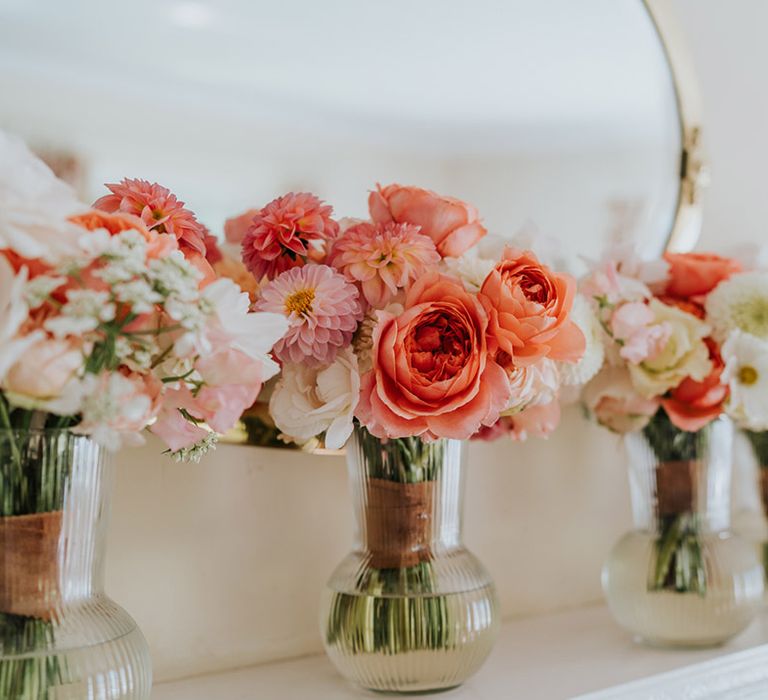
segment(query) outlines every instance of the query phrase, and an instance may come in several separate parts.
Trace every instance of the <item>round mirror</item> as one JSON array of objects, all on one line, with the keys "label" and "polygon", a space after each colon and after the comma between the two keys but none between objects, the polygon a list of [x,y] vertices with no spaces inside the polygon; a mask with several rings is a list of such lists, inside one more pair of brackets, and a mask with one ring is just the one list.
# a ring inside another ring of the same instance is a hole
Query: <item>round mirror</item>
[{"label": "round mirror", "polygon": [[79,179],[84,199],[92,200],[104,192],[102,184],[128,176],[155,180],[174,190],[212,230],[220,232],[225,219],[292,189],[313,191],[334,206],[337,216],[365,216],[367,191],[379,183],[415,184],[469,201],[479,209],[490,232],[509,237],[525,229],[555,238],[562,259],[596,256],[609,241],[634,237],[647,253],[658,253],[668,240],[678,208],[683,141],[675,84],[665,50],[648,8],[642,0],[480,0],[469,2],[391,0],[383,6],[344,0],[255,3],[242,0],[136,0],[128,13],[124,5],[90,0],[71,3],[7,0],[0,4],[1,126],[19,133]]}]

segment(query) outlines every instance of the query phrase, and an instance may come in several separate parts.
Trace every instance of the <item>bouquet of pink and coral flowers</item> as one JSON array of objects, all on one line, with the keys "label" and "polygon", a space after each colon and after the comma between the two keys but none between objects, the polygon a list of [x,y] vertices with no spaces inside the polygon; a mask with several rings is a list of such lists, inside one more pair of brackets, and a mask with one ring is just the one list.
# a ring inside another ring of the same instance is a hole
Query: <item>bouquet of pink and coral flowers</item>
[{"label": "bouquet of pink and coral flowers", "polygon": [[257,396],[263,384],[280,369],[269,355],[273,343],[283,336],[289,323],[282,314],[252,312],[248,297],[229,278],[218,279],[207,259],[216,250],[206,230],[168,189],[140,180],[123,180],[89,209],[19,142],[0,133],[0,426],[12,435],[30,429],[57,428],[88,436],[110,449],[139,442],[145,428],[158,435],[178,458],[197,458],[213,444],[217,433],[228,430]]},{"label": "bouquet of pink and coral flowers", "polygon": [[656,496],[660,508],[656,567],[650,583],[654,590],[695,591],[704,595],[707,578],[693,496],[696,492],[697,467],[710,451],[708,425],[725,415],[730,416],[742,427],[765,431],[768,423],[768,276],[760,272],[745,272],[739,260],[706,253],[667,253],[661,260],[646,262],[636,260],[626,251],[616,251],[583,280],[582,292],[591,299],[600,322],[605,349],[605,366],[584,389],[584,404],[599,423],[617,433],[640,432],[657,463]]},{"label": "bouquet of pink and coral flowers", "polygon": [[584,381],[579,365],[585,353],[586,337],[578,322],[590,324],[584,308],[573,317],[576,281],[543,265],[532,252],[509,247],[491,255],[482,246],[486,232],[473,206],[420,188],[389,185],[369,194],[369,220],[334,219],[332,208],[311,194],[288,194],[227,222],[228,238],[242,245],[242,260],[255,281],[255,309],[285,315],[289,327],[274,349],[283,370],[270,398],[270,414],[285,438],[301,444],[323,435],[326,446],[339,448],[349,439],[355,420],[377,438],[467,439],[477,437],[547,435],[559,420],[558,394],[561,383]]}]

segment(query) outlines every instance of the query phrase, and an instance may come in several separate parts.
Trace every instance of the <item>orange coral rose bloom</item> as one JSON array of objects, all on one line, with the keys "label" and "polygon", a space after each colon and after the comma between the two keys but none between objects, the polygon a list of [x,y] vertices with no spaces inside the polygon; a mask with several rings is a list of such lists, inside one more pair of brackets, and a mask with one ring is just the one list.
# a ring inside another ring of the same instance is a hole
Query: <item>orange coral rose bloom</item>
[{"label": "orange coral rose bloom", "polygon": [[670,264],[669,279],[666,291],[668,295],[683,298],[691,298],[695,300],[708,294],[721,282],[742,270],[740,263],[736,259],[726,258],[710,253],[666,253],[663,258]]},{"label": "orange coral rose bloom", "polygon": [[501,365],[528,366],[545,357],[556,361],[577,362],[583,356],[586,346],[586,338],[570,317],[576,290],[576,282],[570,275],[555,273],[539,262],[532,252],[506,248],[502,259],[483,282],[480,295],[489,313],[489,333],[497,349],[497,356]]},{"label": "orange coral rose bloom", "polygon": [[356,415],[372,434],[383,439],[419,435],[426,439],[441,438],[469,439],[481,426],[491,426],[508,403],[511,391],[506,373],[488,354],[486,336],[488,317],[481,303],[456,280],[434,272],[424,276],[413,285],[407,297],[404,312],[397,317],[381,311],[373,339],[373,369],[362,377],[361,394]]},{"label": "orange coral rose bloom", "polygon": [[421,233],[431,238],[442,257],[458,257],[478,242],[487,232],[480,222],[477,210],[472,206],[455,198],[443,196],[429,190],[416,187],[393,184],[385,187],[380,187],[369,195],[369,212],[374,223],[395,222],[401,224],[405,223],[419,226]]}]

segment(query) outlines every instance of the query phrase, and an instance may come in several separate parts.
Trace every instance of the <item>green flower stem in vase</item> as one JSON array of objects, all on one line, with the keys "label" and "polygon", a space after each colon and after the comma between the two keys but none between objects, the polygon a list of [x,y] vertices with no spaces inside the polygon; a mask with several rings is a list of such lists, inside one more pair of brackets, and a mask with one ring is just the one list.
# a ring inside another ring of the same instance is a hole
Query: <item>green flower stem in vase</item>
[{"label": "green flower stem in vase", "polygon": [[658,532],[656,543],[656,562],[649,580],[650,590],[668,590],[684,593],[693,592],[704,596],[707,586],[707,573],[702,554],[701,535],[701,518],[696,505],[704,459],[708,450],[709,433],[706,429],[693,433],[680,430],[673,425],[665,412],[661,409],[643,430],[648,445],[655,455],[655,486]]},{"label": "green flower stem in vase", "polygon": [[34,421],[0,410],[0,418],[12,427],[0,428],[0,697],[4,700],[52,700],[60,698],[92,698],[100,700],[147,700],[151,685],[151,669],[147,644],[132,619],[103,593],[103,568],[106,527],[112,474],[111,461],[103,449],[86,437],[74,435],[67,429],[29,427]]},{"label": "green flower stem in vase", "polygon": [[[741,432],[746,436],[757,463],[758,471],[758,491],[763,511],[764,518],[768,518],[768,431],[754,431],[744,430]],[[768,578],[768,541],[763,541],[761,547],[762,561]]]},{"label": "green flower stem in vase", "polygon": [[455,687],[480,667],[494,643],[499,623],[494,587],[483,567],[461,544],[462,443],[442,439],[427,443],[416,437],[380,440],[358,425],[347,453],[358,525],[354,552],[339,566],[328,585],[322,629],[327,652],[344,676],[364,687],[393,692],[417,692]]}]

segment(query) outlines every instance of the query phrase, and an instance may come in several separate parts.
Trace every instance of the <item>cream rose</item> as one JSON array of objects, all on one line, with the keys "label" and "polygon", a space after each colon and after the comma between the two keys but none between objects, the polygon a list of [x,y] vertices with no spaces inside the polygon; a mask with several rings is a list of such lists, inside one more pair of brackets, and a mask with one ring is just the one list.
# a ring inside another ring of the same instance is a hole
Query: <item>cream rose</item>
[{"label": "cream rose", "polygon": [[660,403],[658,399],[650,399],[640,396],[634,388],[628,373],[623,367],[605,367],[594,379],[587,384],[583,393],[584,404],[599,424],[614,432],[621,434],[638,431],[644,428],[659,408]]},{"label": "cream rose", "polygon": [[654,298],[648,304],[654,315],[653,324],[665,324],[670,333],[663,347],[651,357],[638,364],[628,364],[632,382],[639,394],[646,398],[660,396],[679,385],[687,376],[699,382],[706,378],[712,370],[708,347],[703,340],[712,332],[708,325],[696,317],[678,308],[667,305]]},{"label": "cream rose", "polygon": [[83,367],[84,361],[82,343],[64,340],[42,338],[26,350],[13,366],[9,369],[3,382],[3,388],[11,397],[14,404],[31,408],[42,407],[46,401],[59,397],[67,385]]},{"label": "cream rose", "polygon": [[338,353],[334,362],[324,367],[310,367],[304,364],[284,363],[279,383],[275,388],[270,401],[270,412],[277,426],[285,436],[298,443],[304,443],[325,431],[325,445],[332,449],[341,449],[352,433],[354,411],[358,401],[360,389],[360,379],[356,357],[349,347]]}]

